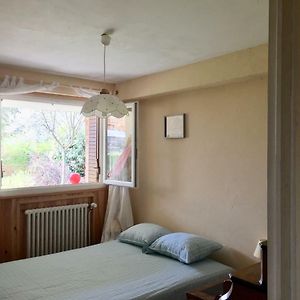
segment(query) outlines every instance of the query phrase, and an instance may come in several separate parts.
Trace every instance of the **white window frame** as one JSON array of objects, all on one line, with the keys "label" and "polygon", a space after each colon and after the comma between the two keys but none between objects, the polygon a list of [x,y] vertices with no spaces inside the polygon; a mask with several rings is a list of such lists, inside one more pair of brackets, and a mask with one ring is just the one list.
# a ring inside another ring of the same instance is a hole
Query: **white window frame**
[{"label": "white window frame", "polygon": [[120,186],[129,187],[133,188],[137,187],[137,139],[138,117],[138,102],[129,102],[131,103],[126,103],[126,107],[132,109],[134,126],[132,128],[132,133],[133,141],[131,147],[131,151],[132,157],[131,161],[132,179],[131,181],[124,181],[107,179],[106,176],[107,172],[106,167],[106,150],[107,128],[107,119],[102,119],[102,132],[101,138],[102,150],[102,168],[101,166],[102,174],[102,181],[104,184]]},{"label": "white window frame", "polygon": [[[72,190],[93,189],[97,188],[101,188],[105,186],[102,182],[94,183],[82,183],[74,185],[67,183],[68,184],[63,184],[44,186],[19,187],[13,188],[2,188],[2,177],[0,173],[0,197],[12,196],[24,194],[25,195],[49,193],[50,192],[60,192]],[[80,100],[73,100],[65,99],[65,100],[61,97],[42,96],[26,95],[21,95],[13,96],[9,96],[0,98],[0,161],[2,162],[2,130],[1,121],[2,105],[2,100],[12,100],[34,102],[45,103],[49,103],[59,105],[69,105],[82,106],[83,102]],[[0,165],[0,172],[2,172],[2,163]]]}]

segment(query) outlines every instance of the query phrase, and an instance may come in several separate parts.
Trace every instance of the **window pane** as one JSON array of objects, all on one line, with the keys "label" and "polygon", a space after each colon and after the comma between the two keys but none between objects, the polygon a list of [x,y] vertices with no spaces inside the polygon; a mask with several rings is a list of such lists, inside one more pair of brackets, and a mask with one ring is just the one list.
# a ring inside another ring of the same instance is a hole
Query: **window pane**
[{"label": "window pane", "polygon": [[135,144],[135,104],[126,104],[129,111],[129,115],[122,118],[107,117],[104,135],[105,135],[105,147],[104,151],[105,159],[105,176],[104,181],[106,183],[131,186],[135,186],[135,158],[134,154]]},{"label": "window pane", "polygon": [[71,173],[76,173],[77,175],[72,176],[73,181],[79,180],[81,182],[85,182],[85,133],[84,120],[80,114],[78,107],[60,105],[59,107],[51,104],[4,100],[2,101],[1,122],[2,135],[1,140],[1,156],[3,163],[4,176],[2,179],[2,188],[11,188],[37,186],[44,186],[70,183],[70,177]]}]

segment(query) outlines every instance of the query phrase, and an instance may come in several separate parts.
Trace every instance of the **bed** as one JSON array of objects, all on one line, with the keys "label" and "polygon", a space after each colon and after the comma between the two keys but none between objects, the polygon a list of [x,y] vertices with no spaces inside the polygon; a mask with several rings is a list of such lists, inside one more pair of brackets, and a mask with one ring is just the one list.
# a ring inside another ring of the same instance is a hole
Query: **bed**
[{"label": "bed", "polygon": [[225,265],[210,259],[187,265],[173,259],[158,254],[152,255],[142,253],[141,248],[136,246],[114,241],[55,254],[0,264],[0,299],[20,300],[45,299],[70,299],[75,300],[80,299],[123,299],[170,299],[174,300],[185,299],[185,292],[205,284],[212,280],[225,278],[232,269]]}]

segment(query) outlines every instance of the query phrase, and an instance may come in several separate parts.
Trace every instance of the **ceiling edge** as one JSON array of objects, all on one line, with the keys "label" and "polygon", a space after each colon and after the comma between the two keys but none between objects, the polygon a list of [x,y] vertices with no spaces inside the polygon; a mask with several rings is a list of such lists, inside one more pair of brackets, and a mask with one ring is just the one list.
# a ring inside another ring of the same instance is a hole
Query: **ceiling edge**
[{"label": "ceiling edge", "polygon": [[116,90],[118,90],[120,98],[124,100],[139,99],[143,98],[199,88],[220,85],[231,82],[238,81],[256,76],[267,74],[268,70],[268,44],[263,44],[256,47],[245,49],[203,61],[170,70],[141,77],[116,84]]}]

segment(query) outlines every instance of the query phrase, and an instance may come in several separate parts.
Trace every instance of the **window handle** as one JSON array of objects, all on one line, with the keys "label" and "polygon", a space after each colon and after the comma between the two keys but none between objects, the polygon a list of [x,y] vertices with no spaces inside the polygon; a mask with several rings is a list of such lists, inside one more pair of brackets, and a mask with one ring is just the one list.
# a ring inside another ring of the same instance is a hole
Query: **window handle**
[{"label": "window handle", "polygon": [[99,182],[101,171],[100,165],[100,161],[98,157],[96,159],[96,163],[97,163],[96,167],[93,168],[97,170],[97,181]]},{"label": "window handle", "polygon": [[4,172],[6,171],[3,171],[3,167],[2,160],[0,162],[0,166],[1,170],[0,173],[2,179],[4,176]]}]

